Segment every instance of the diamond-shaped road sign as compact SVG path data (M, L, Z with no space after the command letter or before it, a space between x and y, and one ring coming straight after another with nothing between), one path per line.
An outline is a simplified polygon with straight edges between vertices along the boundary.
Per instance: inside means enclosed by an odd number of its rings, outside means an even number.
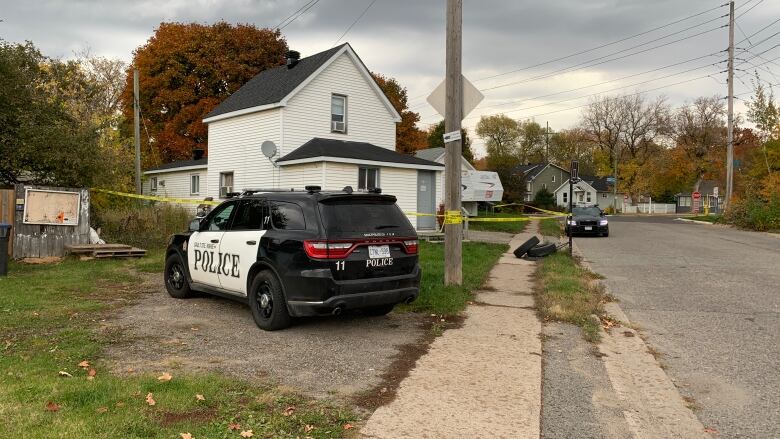
M463 88L463 112L462 117L465 118L485 97L472 83L462 76ZM439 114L445 117L446 87L446 80L441 82L427 98L428 103L436 109Z

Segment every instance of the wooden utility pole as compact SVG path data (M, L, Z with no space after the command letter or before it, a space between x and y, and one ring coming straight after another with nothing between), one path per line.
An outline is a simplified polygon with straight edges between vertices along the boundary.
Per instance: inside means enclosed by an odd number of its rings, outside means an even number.
M549 123L547 120L546 124L545 139L545 162L549 164Z
M139 96L139 73L137 68L133 68L134 99L134 135L135 157L135 178L136 190L138 194L142 194L141 174L140 151L140 119Z
M727 85L728 89L727 106L728 113L727 120L727 166L726 189L726 194L724 202L724 207L728 207L733 191L733 145L734 141L733 134L733 87L734 55L734 3L732 0L729 5L730 9L729 20L729 36L728 59L728 81Z
M613 215L617 214L617 194L618 172L618 157L619 145L615 144L613 152L614 154L614 172L613 176L614 180L613 185L613 209L612 213Z
M446 43L446 76L445 133L457 133L453 140L445 144L445 266L444 281L445 285L462 285L462 223L458 221L453 221L449 218L460 218L461 210L461 169L462 143L460 138L463 109L463 87L461 69L462 29L462 0L447 0Z

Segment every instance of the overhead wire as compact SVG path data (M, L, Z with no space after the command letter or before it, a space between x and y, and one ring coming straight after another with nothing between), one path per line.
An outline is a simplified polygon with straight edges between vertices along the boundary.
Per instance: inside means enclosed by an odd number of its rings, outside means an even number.
M304 15L321 0L313 0L307 5L309 6L305 5L302 11L296 15L290 20L279 27L277 27L278 30L282 30L289 25L299 18Z
M372 0L369 4L357 18L353 21L339 38L333 43L332 47L335 47L347 34L355 25L356 23L360 21L363 17L374 4L378 0Z

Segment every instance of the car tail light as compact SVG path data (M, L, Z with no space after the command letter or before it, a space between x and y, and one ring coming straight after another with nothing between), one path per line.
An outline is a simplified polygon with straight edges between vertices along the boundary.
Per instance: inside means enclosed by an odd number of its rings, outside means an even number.
M403 243L406 250L406 253L411 254L417 254L418 250L418 240L404 240Z
M356 243L348 242L309 241L304 241L304 248L308 256L315 259L340 259L348 256Z

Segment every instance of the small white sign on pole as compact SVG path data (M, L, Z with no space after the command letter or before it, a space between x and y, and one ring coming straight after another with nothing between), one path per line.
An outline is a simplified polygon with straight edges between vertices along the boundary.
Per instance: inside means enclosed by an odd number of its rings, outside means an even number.
M719 189L718 187L714 187L713 190L713 196L716 198L718 198L719 194Z
M447 143L461 140L461 132L459 131L452 131L454 132L444 133L443 137L444 143Z

